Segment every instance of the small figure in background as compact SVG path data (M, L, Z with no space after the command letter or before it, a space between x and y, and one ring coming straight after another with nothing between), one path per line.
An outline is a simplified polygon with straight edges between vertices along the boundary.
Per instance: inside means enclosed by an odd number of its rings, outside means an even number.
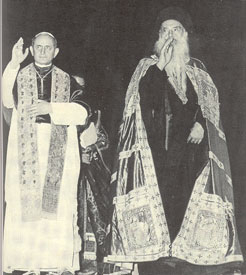
M78 189L78 224L80 229L79 232L82 239L81 266L80 274L95 274L92 272L99 274L103 274L104 264L103 259L107 254L107 245L106 240L109 221L109 213L111 204L110 189L110 181L111 173L103 158L103 151L107 149L109 145L108 135L101 123L101 110L92 111L91 115L88 119L86 126L78 126L80 144L81 160L81 171ZM85 82L83 78L79 76L73 76L77 82L79 86L85 87ZM89 96L85 92L84 97Z

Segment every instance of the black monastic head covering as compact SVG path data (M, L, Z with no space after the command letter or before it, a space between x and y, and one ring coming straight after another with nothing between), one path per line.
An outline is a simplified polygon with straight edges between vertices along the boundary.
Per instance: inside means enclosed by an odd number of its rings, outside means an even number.
M146 53L148 55L153 52L153 47L154 43L158 40L159 36L159 32L161 25L164 21L172 19L177 21L180 22L187 32L190 34L193 32L193 26L192 21L190 16L186 11L179 7L171 6L160 11L155 22L154 28L150 39L149 40Z
M158 28L158 33L161 25L164 21L172 19L177 21L181 23L188 33L192 32L193 30L193 26L192 21L190 16L186 11L179 7L169 7L162 10L161 11L158 16L156 20L156 26L154 27Z

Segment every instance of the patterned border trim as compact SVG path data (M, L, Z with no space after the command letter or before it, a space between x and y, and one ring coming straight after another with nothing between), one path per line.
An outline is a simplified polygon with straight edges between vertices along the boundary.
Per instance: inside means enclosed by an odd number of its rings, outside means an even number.
M217 157L212 151L209 151L209 158L213 160L214 162L215 160L215 162L218 166L220 168L224 170L225 170L224 165Z
M193 67L189 65L186 66L187 70L187 74L191 81L193 85L198 96L198 103L201 107L202 113L205 118L207 118L217 129L219 126L219 121L220 117L219 108L218 92L217 89L208 73L196 67Z
M226 178L228 183L230 183L228 184L232 186L230 187L233 187L232 182L232 180L230 176L226 174Z
M226 137L223 131L217 127L216 128L216 129L218 132L219 137L222 138L226 143Z
M111 183L113 183L117 178L117 172L114 172L111 176Z
M179 258L194 264L203 265L214 265L225 263L227 258L226 254L228 249L228 241L227 214L231 214L233 211L232 205L229 201L224 202L221 197L215 194L209 194L204 192L209 174L210 174L210 162L209 162L199 177L196 182L188 205L180 232L172 245L172 255ZM212 242L209 236L214 237Z
M209 151L209 158L213 160L218 166L221 169L225 171L225 169L224 165L212 151ZM233 187L232 182L232 181L231 177L227 174L225 174L226 178L227 181L230 186Z
M22 219L24 221L34 221L40 219L41 209L41 202L40 191L41 189L39 179L39 166L37 140L37 130L35 121L36 117L30 117L28 110L33 104L37 104L38 96L36 73L33 64L30 64L20 71L17 78L18 94L18 104L17 109L18 115L17 119L18 135L18 157L20 185L20 195Z
M132 154L133 153L137 151L138 151L142 150L141 151L149 149L146 145L145 147L139 144L134 144L130 150L120 152L119 155L119 159L129 158Z
M67 126L58 126L51 123L51 136L48 160L48 165L43 192L43 199L40 195L41 187L39 180L38 145L37 144L37 133L36 116L30 117L28 112L28 108L33 105L37 104L38 96L37 77L33 62L19 72L17 79L18 91L18 156L20 176L20 185L21 193L20 197L22 210L22 221L32 221L39 220L41 216L41 206L43 209L43 217L49 218L52 213L52 219L56 217L59 195L60 185L62 177L66 149L67 135ZM69 102L70 94L70 76L55 66L52 72L51 101L56 102Z
M54 219L56 218L59 199L60 188L62 179L64 164L66 151L67 137L67 126L61 125L56 125L51 122L51 133L49 153L48 159L47 170L45 180L45 184L43 189L42 210L42 217L45 218ZM54 67L52 74L51 99L52 102L69 102L70 96L70 79L69 75L58 68Z

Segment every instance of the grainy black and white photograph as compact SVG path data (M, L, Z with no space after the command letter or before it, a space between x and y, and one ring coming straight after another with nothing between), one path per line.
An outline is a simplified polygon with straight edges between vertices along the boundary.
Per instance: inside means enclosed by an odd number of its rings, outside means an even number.
M246 0L2 0L2 64L1 87L2 193L3 232L2 237L2 269L4 275L223 275L246 275L246 88Z

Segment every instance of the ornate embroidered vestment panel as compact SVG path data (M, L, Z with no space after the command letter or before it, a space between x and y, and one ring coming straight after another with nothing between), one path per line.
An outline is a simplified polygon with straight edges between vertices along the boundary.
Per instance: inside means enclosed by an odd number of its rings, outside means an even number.
M38 104L38 94L36 72L32 63L20 71L17 78L18 96L18 147L19 169L19 176L21 193L22 221L32 221L40 219L41 215L47 217L55 218L58 204L59 193L66 149L67 131L67 126L55 125L51 122L51 135L47 170L44 188L42 191L39 179L39 167L38 154L42 154L42 148L38 148L37 139L37 131L36 116L30 116L28 111L30 107ZM70 76L58 68L54 66L52 73L51 98L51 102L69 102L70 94Z

